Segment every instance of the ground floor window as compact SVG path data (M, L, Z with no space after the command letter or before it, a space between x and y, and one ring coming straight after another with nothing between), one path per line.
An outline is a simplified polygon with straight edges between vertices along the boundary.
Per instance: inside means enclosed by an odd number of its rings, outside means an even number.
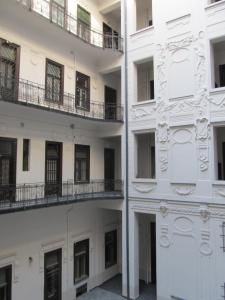
M117 230L115 230L113 231L107 232L105 235L105 268L107 268L112 267L112 266L117 264Z
M11 285L12 267L10 266L6 266L8 267L0 268L0 300L11 300Z
M62 298L62 249L58 249L47 253L45 253L44 262L45 267L44 270L44 300L61 300Z
M89 239L75 243L74 246L74 282L75 284L89 277Z

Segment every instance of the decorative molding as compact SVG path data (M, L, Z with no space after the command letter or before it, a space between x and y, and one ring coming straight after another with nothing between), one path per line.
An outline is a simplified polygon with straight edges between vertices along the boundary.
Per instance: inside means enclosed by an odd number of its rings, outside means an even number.
M173 189L175 193L181 196L188 196L194 193L195 187L195 185L193 184L183 184L177 183L179 184L171 184L173 185Z
M209 129L209 122L207 118L203 118L201 119L197 119L195 128L196 130L196 140L204 141L208 139L209 139L210 136L209 131L210 127Z
M204 206L200 207L200 215L204 223L208 221L210 218L210 212L208 206Z
M177 214L185 216L198 216L202 218L200 214L200 210L201 206L200 203L198 206L192 207L179 207L177 203L177 207L173 206L175 205L169 201L167 201L168 209L168 214ZM133 211L147 213L160 213L160 202L157 204L152 204L152 202L151 202L147 204L138 204L136 203L131 205L131 208ZM210 217L213 218L220 218L224 219L225 217L225 209L221 209L221 207L218 208L214 207L208 207L208 209L210 213Z
M200 167L200 171L203 172L207 171L209 166L209 149L207 145L205 146L206 145L203 145L199 146L199 157Z
M183 217L184 216L180 217L177 217L174 221L174 226L178 232L187 233L193 232L193 221L187 217Z
M200 250L201 254L206 255L204 256L208 256L212 255L213 251L213 250L210 243L210 232L207 230L202 230L201 233L201 237Z
M135 182L134 184L133 182L133 185L136 191L140 192L141 193L148 193L152 192L155 188L156 187L156 183L150 183L152 182L144 183L139 183Z
M160 168L161 172L166 172L168 169L168 149L166 148L160 148L159 151L159 158Z
M172 136L174 144L183 144L192 143L193 135L192 130L186 127L187 128L183 128L177 129L173 132Z
M57 240L42 244L41 246L40 255L40 262L39 260L40 266L39 264L40 273L43 273L44 271L44 257L45 253L56 250L61 248L62 249L62 253L63 263L65 263L67 262L66 251L66 244L65 239L59 239L61 240Z
M157 135L157 139L159 143L163 143L163 144L168 142L169 140L169 128L167 123L166 122L162 122L158 124L158 128L156 133Z
M18 283L19 281L19 272L18 274L19 263L17 259L17 254L15 253L10 253L12 254L1 255L0 258L0 268L5 267L11 265L12 265L12 278L14 283Z
M168 214L168 210L169 210L166 202L161 202L160 205L160 209L159 207L160 212L164 219Z
M166 49L163 45L159 44L157 46L157 50L158 56L156 68L157 68L158 80L158 86L159 84L158 93L158 101L162 99L163 99L164 93L167 85L166 72L166 67L165 63L166 59Z
M160 246L164 248L169 248L171 243L170 244L169 236L169 232L168 225L166 224L162 225L161 224L160 231Z

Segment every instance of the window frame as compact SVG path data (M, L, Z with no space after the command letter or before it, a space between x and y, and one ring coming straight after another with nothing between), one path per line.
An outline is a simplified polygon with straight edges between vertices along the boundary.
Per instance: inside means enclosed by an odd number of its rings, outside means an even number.
M87 75L78 71L76 71L75 86L75 107L78 109L83 110L89 112L90 112L90 104L91 84L91 80L90 76ZM78 105L78 89L80 90L82 89L86 91L87 93L87 99L85 99L85 106L82 106ZM86 79L88 83L88 87L86 88L84 88L78 85L79 81L77 80L79 76L85 78L85 81Z
M51 102L57 104L63 105L64 99L64 65L63 65L48 58L46 58L45 71L45 100L49 102ZM55 66L60 68L60 91L59 95L60 95L59 101L57 101L53 99L48 97L47 87L48 71L48 64L55 65ZM53 80L54 78L58 79L59 78L54 77ZM51 77L53 77L52 74Z
M105 232L105 265L105 269L108 269L116 265L117 265L118 261L118 231L117 229L113 229L113 230ZM106 261L107 257L106 256L107 246L112 246L113 248L114 254L115 256L113 261ZM109 235L112 234L114 239L112 243L111 241L107 243L107 235Z
M75 144L75 148L74 159L75 160L74 167L74 182L77 183L89 183L90 181L90 146L88 145ZM86 180L78 180L76 176L77 164L77 154L79 151L81 152L85 151L87 153L86 164ZM84 158L83 160L85 160ZM80 175L79 177L81 177Z
M12 298L12 265L7 265L9 266L0 267L1 272L2 270L4 271L5 269L6 275L6 279L7 283L6 281L7 286L6 295L6 300L11 300Z
M88 279L90 275L90 240L89 238L85 238L87 239L80 240L74 243L73 251L74 263L74 270L73 275L74 285L76 285ZM85 252L85 259L86 267L85 272L87 273L86 276L80 276L78 280L77 281L75 276L76 264L76 246L80 244L84 244L84 247L86 247Z
M14 81L15 86L14 87L15 89L14 94L15 98L12 100L17 101L18 101L19 83L20 64L20 59L21 47L18 45L14 43L12 43L0 37L0 66L1 64L2 59L1 54L1 48L3 43L5 43L9 45L10 47L14 48L16 52L15 57L15 70L14 74L15 74L14 78L15 82Z
M23 172L27 172L30 171L30 143L31 145L30 139L23 139L23 156L22 160ZM27 148L27 149L24 148L28 147Z

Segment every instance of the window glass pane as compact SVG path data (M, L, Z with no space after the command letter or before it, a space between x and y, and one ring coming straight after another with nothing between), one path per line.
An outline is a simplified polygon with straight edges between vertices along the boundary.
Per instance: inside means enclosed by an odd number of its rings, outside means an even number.
M29 169L29 159L30 143L29 139L24 139L23 142L23 171L28 171Z
M86 278L89 276L89 240L86 240L79 242L74 245L74 281L77 282Z
M62 6L64 6L64 0L54 0L54 2Z
M75 181L80 181L85 182L89 181L89 174L90 156L90 148L89 146L77 145L75 147Z
M88 12L80 6L78 4L77 11L77 18L81 21L88 25L90 25L90 13Z
M2 57L8 60L15 61L16 59L16 49L9 45L3 43L1 49L1 57Z
M48 62L47 69L47 71L48 75L52 75L58 78L60 78L61 73L61 69L60 67Z

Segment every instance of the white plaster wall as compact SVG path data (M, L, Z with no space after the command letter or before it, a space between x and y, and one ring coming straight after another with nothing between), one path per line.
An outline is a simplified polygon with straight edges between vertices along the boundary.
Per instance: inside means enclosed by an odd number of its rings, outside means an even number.
M55 124L54 122L44 123L36 121L31 122L29 119L16 117L12 118L7 117L1 114L1 123L5 125L1 125L0 136L2 137L17 138L17 184L32 183L43 183L45 180L45 145L46 141L55 141L63 143L63 155L62 160L63 164L62 175L62 180L65 181L74 179L74 144L90 145L90 179L93 180L97 179L104 180L104 148L107 148L109 144L116 149L115 156L115 179L121 179L121 144L120 139L114 140L109 139L109 143L104 139L95 136L93 132L88 130L77 129L73 130L65 126ZM27 173L22 171L22 167L23 139L30 139L30 169ZM22 126L20 120L24 120Z
M16 300L32 298L38 300L43 299L44 277L44 253L55 249L62 248L62 299L68 300L75 299L75 287L73 281L73 247L74 243L80 240L90 238L90 275L87 281L88 285L88 290L97 286L120 271L121 254L121 215L118 211L99 209L94 205L85 203L72 206L64 206L18 213L2 216L0 221L1 225L0 267L8 261L12 264L13 268L12 291L12 298ZM104 245L104 236L106 232L115 229L118 231L118 264L110 269L105 270ZM32 263L29 263L29 258L32 258ZM7 226L7 232L4 230Z
M4 39L8 40L21 46L20 65L20 78L26 80L42 85L44 88L45 82L45 74L46 58L47 58L64 65L64 92L75 95L76 70L90 77L90 98L91 102L104 103L105 99L104 90L105 85L116 89L118 97L118 105L121 101L121 81L119 72L107 77L100 74L95 62L93 60L90 64L90 59L86 60L84 57L80 58L80 53L75 51L73 54L69 53L66 55L55 49L53 50L50 45L46 47L39 44L35 40L29 40L26 35L22 36L3 26L0 30L0 37Z

